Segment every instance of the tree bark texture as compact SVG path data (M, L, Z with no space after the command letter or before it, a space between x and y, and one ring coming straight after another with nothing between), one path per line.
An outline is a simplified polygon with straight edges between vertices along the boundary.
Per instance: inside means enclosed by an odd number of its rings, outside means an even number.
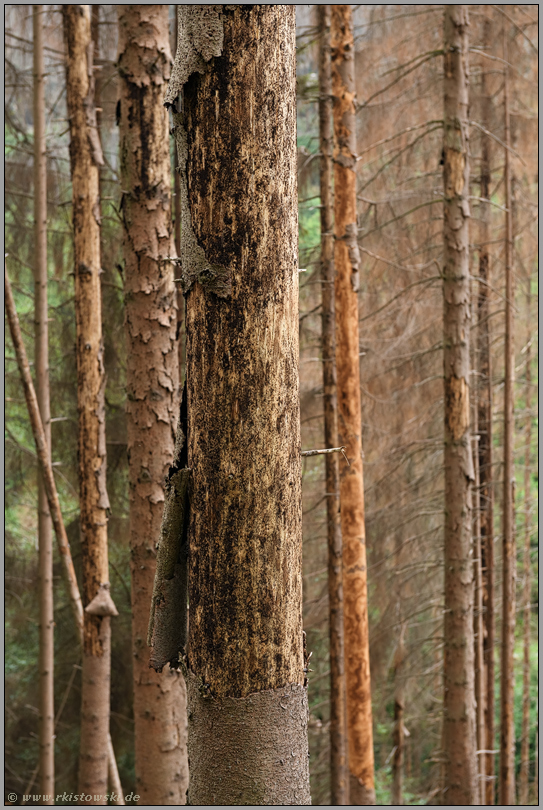
M375 804L367 591L367 578L362 455L358 308L357 293L359 285L359 253L357 239L356 172L356 140L353 27L351 5L333 5L331 9L331 31L334 134L334 162L335 268L336 342L339 442L345 446L350 465L343 464L340 478L341 526L343 541L343 577L349 780L350 803L360 805Z
M295 111L295 7L282 5L216 6L179 5L179 45L166 102L176 108L179 92L183 89L183 112L175 116L181 183L181 248L183 287L186 295L188 426L188 466L192 471L189 531L189 633L186 665L188 682L190 783L188 801L193 805L264 804L310 804L302 626L301 527L301 474L298 378L298 292Z
M519 792L519 805L528 805L529 791L529 776L530 754L529 747L530 725L530 653L531 593L531 472L532 416L531 411L531 388L532 384L531 371L531 346L532 336L530 328L531 280L529 276L528 280L527 311L527 321L528 327L526 356L525 363L525 404L526 412L524 470L524 533L523 584L522 606L523 612L523 682L522 715L521 757Z
M514 289L513 280L513 244L510 145L510 128L508 70L505 64L504 108L505 130L505 173L504 178L505 194L505 335L504 426L504 451L503 540L503 596L500 705L500 753L498 786L500 806L515 805L515 737L513 705L514 701L514 654L516 554L514 530L514 463L513 458L514 426L514 347L513 324ZM504 60L508 59L507 42L507 31L504 29Z
M491 286L490 259L488 244L490 240L490 206L483 204L481 214L481 246L479 256L479 277L477 308L477 335L478 375L477 398L479 486L479 500L483 591L483 622L484 626L483 651L486 683L485 694L485 749L491 752L494 748L495 676L494 671L495 622L494 613L494 505L493 471L492 378L491 361L490 308L489 293ZM483 134L480 176L480 194L482 199L489 199L490 185L490 138ZM495 790L495 755L486 753L485 773L486 779L486 804L493 805ZM482 70L481 79L482 123L489 130L491 101L487 85L486 70ZM484 41L490 45L490 24L485 22Z
M405 691L403 670L406 654L404 639L407 628L405 621L401 626L398 644L393 663L394 677L394 719L392 773L392 781L391 802L393 806L403 806L403 775L405 744L404 712L405 708ZM399 604L399 613L402 608Z
M169 259L174 251L171 215L171 180L168 113L162 105L171 65L167 5L118 5L120 98L119 112L122 198L124 276L127 350L127 435L129 459L131 576L132 580L132 624L136 789L141 805L183 805L188 784L188 765L186 757L186 692L183 677L176 669L158 673L149 668L146 635L156 562L156 549L164 503L164 478L173 459L178 406L177 310L173 266Z
M36 390L49 458L51 451L51 437L48 348L47 255L47 178L45 112L42 6L37 4L33 8L33 105L34 127L34 210L35 350L34 363L36 382ZM44 804L53 804L55 771L54 766L54 623L53 600L53 562L52 525L43 478L40 472L38 478L39 617L39 783L42 796L51 796Z
M90 604L109 587L107 540L107 513L109 506L106 488L105 379L101 322L99 168L103 161L97 128L94 101L93 61L89 5L68 5L62 7L66 48L66 81L68 114L70 126L70 151L73 207L77 377L79 430L78 439L78 456L80 491L80 516L83 558L83 587L84 621L79 789L86 794L105 796L107 789L110 679L110 617L115 614L114 606L100 614L88 611ZM90 803L103 805L106 800L101 798Z
M445 782L442 803L450 805L479 805L477 778L474 684L473 594L473 558L471 538L471 511L470 488L474 478L470 443L469 370L470 291L468 229L469 208L468 119L468 24L467 7L463 5L444 6L444 141L443 150L444 208L444 254L443 271L444 323L445 519L444 552L445 575L443 749Z
M475 440L473 448L474 483L473 490L475 501L475 507L473 511L474 597L473 623L474 641L474 661L475 665L474 680L476 711L476 739L477 751L485 750L485 692L486 684L484 675L483 620L483 588L479 497L480 489L479 460L478 449L477 388L475 383L475 395L472 401L472 429ZM486 804L486 783L485 772L486 758L485 754L479 753L477 757L478 783L481 805Z
M319 122L320 144L321 251L322 315L322 351L324 406L324 428L325 448L337 447L338 441L337 390L335 323L333 201L332 185L333 173L332 155L333 139L332 125L333 107L331 64L331 11L329 5L322 5L318 7L320 40L319 59ZM343 604L342 543L339 498L339 462L337 454L325 454L328 555L329 630L330 648L330 737L331 759L331 805L345 805L349 804L347 770Z

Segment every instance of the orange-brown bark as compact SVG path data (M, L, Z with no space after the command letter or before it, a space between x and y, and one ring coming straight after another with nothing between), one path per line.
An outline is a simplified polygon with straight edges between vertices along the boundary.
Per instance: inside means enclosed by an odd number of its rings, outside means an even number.
M177 312L172 257L171 184L168 113L162 104L170 70L167 5L119 5L118 9L120 94L119 110L123 228L123 243L127 349L127 428L129 461L133 663L136 789L142 805L184 805L188 779L186 752L186 698L184 681L179 671L169 670L159 674L149 668L146 638L164 499L164 478L173 459L174 434L178 416L178 365L176 336Z
M339 443L345 446L350 465L343 464L340 479L341 525L343 541L343 576L348 748L350 802L354 804L375 804L374 767L370 678L368 612L361 425L358 306L357 293L359 282L359 253L357 241L355 93L354 82L354 44L351 6L335 4L332 8L332 76L334 105L333 110L334 120L335 240L336 351L339 429Z

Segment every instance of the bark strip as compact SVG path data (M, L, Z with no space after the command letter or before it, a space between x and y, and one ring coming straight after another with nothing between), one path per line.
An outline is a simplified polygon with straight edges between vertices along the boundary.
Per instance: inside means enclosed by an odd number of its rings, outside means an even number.
M308 709L307 690L299 684L293 684L277 689L260 691L241 698L224 697L216 698L210 696L201 680L188 670L187 685L189 728L189 759L191 764L190 785L187 804L220 806L235 805L286 805L303 806L311 804L309 789L309 765L307 751L307 721ZM243 754L243 769L233 768L226 772L221 766L223 762L235 762Z
M355 89L354 80L354 43L351 5L333 5L331 11L333 110L334 118L334 151L335 277L338 411L339 443L345 446L350 466L342 463L340 479L341 527L343 542L343 577L346 687L347 703L348 756L350 800L352 804L375 805L374 770L367 592L367 572L362 454L358 303L359 271L360 257L357 240Z
M474 475L470 443L469 374L470 287L468 229L469 207L468 120L468 24L467 5L444 6L444 131L443 154L444 207L443 314L444 343L445 511L444 556L445 575L443 749L445 782L442 803L456 805L478 805L474 680L473 592L473 566L471 514L471 487Z

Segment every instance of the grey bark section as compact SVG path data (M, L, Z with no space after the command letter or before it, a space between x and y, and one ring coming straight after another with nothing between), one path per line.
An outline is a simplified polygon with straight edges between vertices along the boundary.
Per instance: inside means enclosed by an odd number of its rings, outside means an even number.
M242 698L225 697L218 699L206 694L206 686L189 670L186 675L188 700L190 784L187 805L216 805L286 805L299 806L310 805L307 731L308 705L306 688L298 684L291 684L282 688L254 693Z

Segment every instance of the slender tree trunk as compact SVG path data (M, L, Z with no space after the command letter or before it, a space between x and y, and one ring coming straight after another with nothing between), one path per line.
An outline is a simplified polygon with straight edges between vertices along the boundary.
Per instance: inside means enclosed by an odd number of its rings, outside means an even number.
M527 340L525 380L526 384L525 395L526 420L525 437L524 480L524 510L525 516L523 573L524 577L523 590L523 636L524 644L523 667L522 727L521 750L521 758L519 796L519 805L528 805L530 756L529 747L530 717L530 632L531 610L531 556L530 552L531 536L531 453L532 427L531 402L531 335L530 326L531 281L528 277L527 316Z
M325 447L338 447L338 438L335 339L334 250L332 177L333 170L332 157L332 121L333 107L331 65L331 43L330 36L331 14L329 5L322 5L318 7L320 37L319 64L319 121L320 143L321 252L322 309L322 344ZM330 648L330 737L331 759L331 805L349 805L347 772L343 606L342 560L342 544L339 499L339 463L337 454L327 454L325 458L327 507L329 620Z
M503 597L500 718L499 804L505 806L515 804L515 766L514 755L515 745L514 722L514 657L515 601L515 578L516 556L514 529L514 473L513 446L514 438L513 405L514 387L513 286L513 249L510 151L510 132L508 70L505 64L504 110L505 128L505 224L505 336L504 427L504 485L503 508ZM507 46L507 33L504 29L504 61L508 59Z
M483 635L484 635L483 618L483 588L481 542L480 497L480 483L478 442L479 438L478 430L477 385L475 381L473 385L475 392L474 401L472 405L472 428L475 439L473 450L475 479L473 490L475 501L475 505L473 525L473 548L475 589L473 619L475 674L476 729L476 742L478 751L483 751L485 747L485 687ZM486 786L485 773L486 755L480 752L477 756L478 783L481 805L486 804Z
M193 805L310 805L307 736L307 697L304 681L301 558L301 474L298 377L298 292L295 109L295 7L283 5L221 6L179 5L179 53L165 103L177 106L179 91L184 90L183 112L175 116L181 175L181 248L183 285L187 298L188 467L192 470L189 532L189 639L185 662L188 687L190 783L188 801Z
M184 379L185 367L184 313L185 305L182 288L180 284L176 282L177 296L177 328L176 333L178 352L179 378L181 385ZM179 258L181 246L181 189L179 167L179 156L176 148L174 151L174 163L175 167L174 176L174 225L175 255ZM178 43L178 20L177 7L176 5L175 24L175 42Z
M33 70L34 92L33 106L34 126L34 205L35 305L35 360L36 390L48 453L50 458L51 437L48 350L47 257L47 180L46 153L43 39L42 6L36 4L33 8ZM43 804L54 804L54 641L52 525L43 478L40 472L38 479L39 612L39 752L39 774L41 795L51 797L43 800Z
M85 804L105 804L107 788L109 726L111 615L115 615L115 607L104 599L109 590L107 539L107 511L109 507L106 486L105 406L104 400L105 380L101 323L99 169L103 161L95 116L92 48L89 5L68 5L62 7L67 56L66 61L67 104L70 126L70 156L71 160L74 230L74 255L79 429L78 454L80 489L80 513L83 559L83 603L85 607L83 640L82 703L80 752L79 791L94 798Z
M473 560L471 540L471 484L474 478L470 443L469 368L470 291L468 229L469 206L468 121L468 18L466 5L444 6L444 144L443 148L444 206L444 254L443 277L444 312L445 486L445 573L443 746L445 783L442 803L450 805L475 805L479 803L477 784L474 683L473 596Z
M392 760L392 785L391 802L393 806L403 806L403 774L405 743L404 710L405 692L403 674L403 667L406 656L404 639L407 627L405 622L401 624L398 645L393 662L394 680L394 717L393 748L394 752ZM398 600L398 615L401 611L400 599Z
M344 465L340 476L341 526L343 541L343 577L349 780L350 803L361 805L375 804L368 614L361 422L358 307L357 294L359 283L359 253L357 241L356 171L356 139L353 24L351 5L333 5L331 10L332 76L334 103L334 158L335 270L337 366L339 441L345 448L351 466Z
M493 462L492 387L490 317L489 294L491 281L489 248L490 236L490 227L489 223L491 210L488 204L483 204L481 212L481 246L479 256L479 277L477 311L478 384L477 389L478 431L479 497L483 594L483 621L484 625L483 650L486 685L485 690L485 750L494 751L495 676L494 671L495 624L494 611L494 517ZM488 136L483 134L480 176L480 197L489 200L490 192L490 142ZM495 755L488 752L484 769L486 781L485 804L494 805L495 783ZM488 131L490 127L490 110L491 100L487 86L487 75L483 68L481 76L482 123ZM489 47L491 39L490 21L485 21L484 42Z
M171 669L159 674L149 668L147 647L145 643L156 562L155 544L159 535L164 501L163 480L173 460L175 426L177 421L178 365L176 340L177 308L172 263L168 260L173 250L170 185L169 123L163 100L170 69L170 54L167 5L119 5L118 10L119 27L120 121L121 184L124 191L121 205L124 227L123 249L127 348L127 424L129 461L132 612L136 790L143 805L184 805L188 779L186 752L186 698L184 681L180 672Z

